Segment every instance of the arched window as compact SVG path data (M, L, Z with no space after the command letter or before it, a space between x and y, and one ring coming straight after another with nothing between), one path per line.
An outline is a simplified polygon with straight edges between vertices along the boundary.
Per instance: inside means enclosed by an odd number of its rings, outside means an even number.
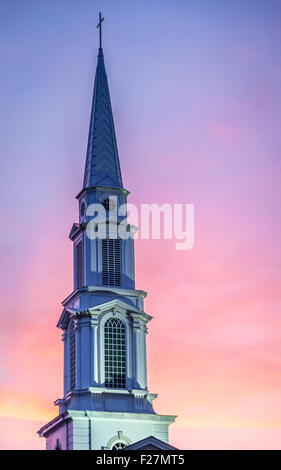
M126 354L125 331L125 325L119 318L110 318L105 322L104 329L104 342L105 364L105 387L110 388L126 388Z
M111 449L114 450L120 450L125 448L126 446L127 445L123 442L119 441L120 442L117 442L113 445Z
M76 333L75 328L74 321L72 318L70 325L70 388L71 390L75 389L76 385Z
M120 450L126 447L131 445L132 443L131 439L124 435L122 431L118 431L117 433L118 434L114 436L108 441L107 446L103 449L106 450Z

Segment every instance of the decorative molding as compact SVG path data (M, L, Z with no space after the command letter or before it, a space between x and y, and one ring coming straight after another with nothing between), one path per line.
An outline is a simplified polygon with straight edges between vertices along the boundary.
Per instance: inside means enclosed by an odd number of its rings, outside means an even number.
M147 395L147 399L152 405L152 403L158 396L158 394L148 393Z
M74 223L72 226L69 236L69 239L73 241L76 236L77 236L81 229L81 225L78 223Z
M107 291L126 296L134 296L132 297L140 296L144 299L147 295L147 292L146 292L142 290L128 289L120 287L102 286L88 286L88 290L89 292L102 291Z
M158 450L156 449L163 450L178 450L178 449L159 439L154 436L150 436L146 438L132 444L125 448L124 450L154 450Z
M94 404L94 408L95 406L96 410L104 410L104 402L103 395L100 393L92 393L92 397Z

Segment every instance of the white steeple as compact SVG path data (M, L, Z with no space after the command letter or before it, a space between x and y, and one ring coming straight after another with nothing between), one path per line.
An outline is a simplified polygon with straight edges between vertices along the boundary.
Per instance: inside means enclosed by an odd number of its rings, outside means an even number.
M39 435L47 438L47 449L114 449L130 445L151 436L168 443L168 426L175 420L175 416L156 415L152 404L157 395L149 392L147 382L147 368L146 345L147 325L152 317L145 312L143 302L146 292L135 289L134 258L134 242L132 238L122 239L101 238L91 239L87 236L87 225L90 219L86 209L92 204L101 203L108 210L108 199L115 196L117 209L127 201L128 192L123 188L111 106L100 36L100 45L95 82L87 153L83 188L77 197L79 204L79 222L73 225L70 236L74 246L74 290L63 302L63 310L57 326L62 329L62 337L64 345L64 395L54 403L59 406L59 416L39 430ZM127 216L123 215L116 220L119 224ZM109 226L108 214L104 223ZM99 28L103 20L100 15Z

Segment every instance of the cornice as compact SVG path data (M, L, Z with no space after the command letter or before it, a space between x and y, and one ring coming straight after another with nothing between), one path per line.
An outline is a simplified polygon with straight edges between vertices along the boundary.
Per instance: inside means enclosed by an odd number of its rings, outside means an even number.
M69 421L70 417L67 411L66 411L55 418L41 428L36 432L38 433L40 437L46 437L46 434L50 431L55 427L59 425L64 422Z
M86 188L84 188L77 194L76 199L80 199L83 195L91 191L101 191L106 192L110 191L115 192L121 192L126 196L127 196L131 193L127 189L119 187L102 186L96 185L98 186L93 185L95 186L90 186Z
M92 293L97 292L107 292L130 297L134 297L139 296L143 299L147 296L147 292L143 291L144 290L128 289L119 287L101 286L87 286L77 289L75 289L71 294L62 301L62 305L64 306L70 301L77 295L84 292L88 292Z
M131 296L135 297L137 294L137 296L141 296L143 299L147 296L147 292L143 291L144 290L128 289L119 287L99 286L88 286L88 288L87 288L89 292L102 291L115 293L120 295Z

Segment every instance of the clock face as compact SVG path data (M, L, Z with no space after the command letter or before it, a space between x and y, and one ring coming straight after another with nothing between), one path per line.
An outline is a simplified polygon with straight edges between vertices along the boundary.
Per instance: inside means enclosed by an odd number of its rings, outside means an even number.
M86 205L84 201L81 203L80 210L80 214L82 218L84 217L86 209Z

